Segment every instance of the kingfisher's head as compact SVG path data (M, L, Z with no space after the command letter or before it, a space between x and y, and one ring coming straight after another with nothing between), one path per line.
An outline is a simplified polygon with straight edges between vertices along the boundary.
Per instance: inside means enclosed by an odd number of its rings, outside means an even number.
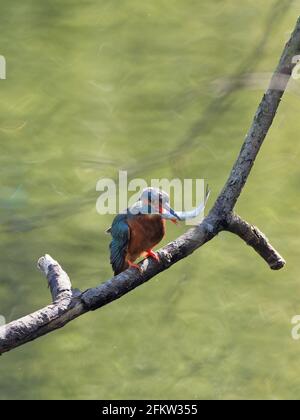
M174 221L180 220L180 218L175 211L171 208L169 203L170 201L169 195L167 193L156 188L149 187L144 189L142 193L138 202L139 204L140 213L145 214L160 214L162 218L167 219Z

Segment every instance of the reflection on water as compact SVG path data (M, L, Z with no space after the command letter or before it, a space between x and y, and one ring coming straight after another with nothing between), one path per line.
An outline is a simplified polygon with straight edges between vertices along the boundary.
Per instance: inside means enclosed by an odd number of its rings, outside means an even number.
M46 285L35 267L37 258L47 251L63 264L75 286L85 290L111 277L106 229L112 218L96 214L96 182L100 177L117 179L119 170L127 170L130 178L206 178L212 188L213 200L225 181L261 97L263 89L250 90L240 82L243 74L270 73L276 64L288 31L293 28L297 15L297 2L269 0L257 6L250 2L175 1L173 6L162 0L151 2L125 1L118 5L109 1L63 4L57 1L10 2L3 0L1 19L1 52L8 59L7 80L1 81L0 128L1 138L0 233L1 237L0 316L10 320L32 311L48 303L50 298ZM238 207L240 214L263 229L288 262L287 269L272 273L257 256L236 238L225 233L192 256L117 302L77 320L65 328L4 356L0 363L0 398L270 398L299 397L298 347L290 338L290 320L298 311L298 282L299 217L298 96L287 93ZM215 80L232 80L229 87L220 97L213 88ZM187 227L169 225L165 243L183 232Z

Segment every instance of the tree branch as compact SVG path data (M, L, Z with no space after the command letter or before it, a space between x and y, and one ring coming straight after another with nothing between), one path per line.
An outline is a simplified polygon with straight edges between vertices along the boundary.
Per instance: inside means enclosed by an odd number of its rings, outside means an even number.
M67 274L63 270L58 263L50 256L47 254L39 259L37 265L43 274L47 277L48 281L48 286L50 289L53 301L56 302L66 298L72 299L72 290L71 282Z
M273 247L269 242L266 236L255 226L248 223L242 219L236 214L232 214L228 222L228 227L227 225L226 230L237 235L246 242L246 244L250 246L266 261L270 268L274 270L278 270L282 268L286 263L282 257Z
M238 158L222 191L208 215L201 224L191 229L159 251L160 263L147 258L140 263L141 272L131 268L114 277L97 287L81 292L72 290L69 278L57 262L47 255L39 259L38 266L47 278L54 303L34 313L12 322L0 328L0 354L33 340L54 330L62 327L70 321L87 312L101 307L119 298L152 278L161 272L169 268L178 261L186 257L212 239L222 230L226 230L239 236L259 254L268 264L273 269L280 269L285 265L285 261L271 245L264 235L255 227L250 225L235 214L233 210L250 173L257 155L272 123L295 64L291 59L296 55L300 55L300 17L294 31L285 47L277 68L271 80L270 85L259 106ZM286 74L286 78L279 77Z
M300 50L300 18L299 16L294 31L284 49L277 68L274 73L267 91L263 97L257 111L238 158L223 189L216 202L213 210L223 214L225 218L233 209L240 195L252 168L257 155L272 123L289 80L295 65L292 60L294 56L299 54ZM286 75L285 79L282 75Z

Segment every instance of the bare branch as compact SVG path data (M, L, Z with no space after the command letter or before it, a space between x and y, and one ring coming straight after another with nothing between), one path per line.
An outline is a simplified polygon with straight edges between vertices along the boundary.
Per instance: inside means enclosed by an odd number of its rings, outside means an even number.
M252 247L267 263L271 269L276 270L283 268L286 262L283 258L272 246L269 242L267 238L258 228L253 225L251 225L242 219L237 214L232 214L229 220L226 230L237 235L246 242L246 244Z
M300 54L300 17L299 17L294 31L284 49L277 68L271 80L269 87L262 100L258 108L250 129L247 135L239 156L222 191L215 204L214 211L222 212L225 215L229 214L233 209L249 175L257 155L271 125L278 109L280 102L293 70L295 63L293 63L293 57ZM285 78L281 77L282 73L288 76Z
M65 291L61 289L61 294L59 298L55 303L27 316L12 322L0 328L0 354L4 353L50 332L62 327L67 323L90 310L94 310L107 304L119 298L152 278L159 273L167 269L181 259L189 255L214 236L210 230L211 227L206 221L199 226L190 230L180 237L159 251L160 259L159 263L155 262L151 259L146 259L140 264L141 268L141 273L137 270L133 268L127 270L97 287L88 290L82 293L77 291L70 296L69 289L65 297ZM55 277L58 272L55 282L60 283L60 276L67 276L59 264L47 255L39 260L43 272L47 277L49 282L49 277Z
M5 325L0 328L0 354L11 350L19 346L35 339L57 329L62 327L71 320L86 312L83 304L76 296L69 298L61 298L58 303L49 305L31 314Z
M131 268L97 287L88 290L83 293L72 291L70 279L57 262L47 255L39 260L38 266L47 277L53 300L53 304L0 328L0 353L6 352L36 338L62 327L72 320L88 311L97 309L119 298L152 278L187 256L213 238L222 230L226 230L236 234L255 250L269 265L273 269L281 269L286 262L270 244L265 236L255 227L250 225L232 212L250 173L256 157L271 125L295 64L292 59L296 55L300 55L300 17L294 31L285 47L278 66L272 78L270 85L259 106L238 158L223 189L210 212L200 225L191 229L159 251L160 263L147 259L140 263L141 271ZM278 87L277 81L281 74L288 75Z
M72 298L72 290L71 282L67 274L55 260L47 254L40 258L37 263L38 267L44 274L48 280L48 285L50 289L52 296L53 302L66 298Z

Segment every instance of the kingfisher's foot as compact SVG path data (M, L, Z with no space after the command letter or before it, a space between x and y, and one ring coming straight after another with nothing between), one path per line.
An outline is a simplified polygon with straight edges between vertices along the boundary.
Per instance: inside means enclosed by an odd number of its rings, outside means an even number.
M134 268L138 269L141 274L143 272L141 266L130 261L127 261L129 265L130 268Z
M146 257L150 257L157 261L158 262L160 262L160 258L157 253L156 253L151 249L149 250L147 250L146 253Z

